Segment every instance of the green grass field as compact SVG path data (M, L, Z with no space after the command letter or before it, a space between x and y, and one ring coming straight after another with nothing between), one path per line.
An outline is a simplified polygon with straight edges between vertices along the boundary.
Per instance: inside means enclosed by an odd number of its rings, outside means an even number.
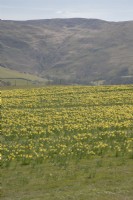
M9 86L23 86L27 87L29 85L43 84L44 85L46 84L47 80L44 79L35 75L25 73L21 73L14 70L8 69L0 66L0 80L6 82L4 83L8 83Z
M41 164L36 163L29 165L18 165L15 161L10 167L2 168L2 179L1 200L15 200L19 199L24 200L65 200L73 199L76 200L86 200L90 199L99 200L126 200L124 199L132 200L133 194L133 180L132 176L133 170L133 161L128 159L120 158L96 158L92 160L81 160L76 163L73 161L66 167L57 166L50 163L45 162L39 163Z
M2 120L1 125L2 130L1 139L1 200L84 200L132 200L133 194L133 125L132 121L133 117L133 85L127 85L125 86L99 86L95 87L83 86L57 86L21 89L2 90L1 111Z

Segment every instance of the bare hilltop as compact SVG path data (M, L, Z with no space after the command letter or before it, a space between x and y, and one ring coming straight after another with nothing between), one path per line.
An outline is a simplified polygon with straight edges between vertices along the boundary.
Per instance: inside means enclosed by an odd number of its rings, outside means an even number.
M0 65L2 72L6 69L14 70L18 72L29 73L45 79L52 80L55 84L62 80L62 83L91 84L124 84L133 83L133 21L119 22L110 22L96 19L72 18L70 19L56 19L38 20L20 21L0 20Z

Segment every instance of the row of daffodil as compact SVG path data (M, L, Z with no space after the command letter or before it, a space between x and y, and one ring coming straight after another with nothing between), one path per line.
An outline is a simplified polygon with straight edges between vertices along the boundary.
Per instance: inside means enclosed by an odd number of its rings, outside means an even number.
M46 159L70 159L96 156L101 155L107 155L112 156L116 155L133 157L133 85L129 85L125 86L101 86L97 87L83 86L61 86L30 89L24 89L8 90L2 91L1 113L2 117L2 121L1 125L2 131L2 142L1 146L2 158L1 156L3 162L13 160L19 160L23 159L28 160L33 160L37 158Z

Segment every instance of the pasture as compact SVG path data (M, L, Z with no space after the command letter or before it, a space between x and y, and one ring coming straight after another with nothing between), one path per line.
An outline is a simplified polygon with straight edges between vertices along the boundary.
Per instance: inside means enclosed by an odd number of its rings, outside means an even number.
M133 193L133 180L132 175L133 171L132 167L133 161L133 85L128 85L124 86L99 86L95 87L85 86L58 86L24 89L2 90L1 111L1 128L2 132L1 137L1 153L2 179L1 196L3 200L15 200L17 199L26 200L35 199L33 200L79 199L77 200L91 199L98 200L115 199L119 200L132 199Z

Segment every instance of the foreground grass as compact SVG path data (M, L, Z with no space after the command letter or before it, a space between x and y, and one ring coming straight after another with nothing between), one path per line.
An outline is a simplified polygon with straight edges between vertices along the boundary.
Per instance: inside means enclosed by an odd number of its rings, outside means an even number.
M2 91L1 112L2 118L1 129L2 127L1 142L1 169L2 174L1 181L2 185L1 192L1 199L4 200L81 200L131 200L133 196L133 127L132 119L133 113L133 85L127 86L112 86L90 87L76 86L58 87L32 88Z
M72 162L65 166L61 166L55 165L51 163L46 162L38 163L34 162L29 165L21 165L13 161L8 167L2 169L2 180L1 199L4 200L55 200L69 200L84 200L88 199L99 200L131 200L133 196L133 179L132 172L133 160L124 158L99 158L101 157L89 160L81 160L76 162Z

